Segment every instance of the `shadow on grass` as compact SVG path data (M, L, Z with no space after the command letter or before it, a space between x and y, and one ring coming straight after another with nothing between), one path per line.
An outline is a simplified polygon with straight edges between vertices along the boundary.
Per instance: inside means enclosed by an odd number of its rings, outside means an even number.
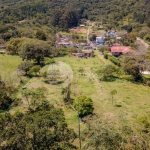
M108 82L113 82L117 80L118 79L120 78L114 76L110 76L108 77L102 77L98 80Z
M45 83L53 85L58 85L63 83L63 81L50 81L47 80L43 82L45 82Z

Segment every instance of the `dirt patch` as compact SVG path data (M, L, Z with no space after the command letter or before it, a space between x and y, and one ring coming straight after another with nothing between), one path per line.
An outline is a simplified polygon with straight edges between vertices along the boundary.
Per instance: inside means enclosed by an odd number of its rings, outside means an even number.
M71 32L78 33L86 33L87 31L88 30L82 27L78 27L70 29Z

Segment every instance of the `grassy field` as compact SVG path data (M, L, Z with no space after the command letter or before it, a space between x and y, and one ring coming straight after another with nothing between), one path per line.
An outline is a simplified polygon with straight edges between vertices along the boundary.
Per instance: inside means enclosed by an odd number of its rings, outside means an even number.
M17 81L18 80L16 74L17 68L18 66L21 62L21 58L18 56L6 55L7 54L3 55L0 55L0 72L3 79L6 79L13 78L14 81Z
M132 82L121 79L117 79L117 80L113 82L109 82L99 81L96 77L91 70L96 70L99 68L103 67L107 64L112 64L109 60L104 59L103 56L99 55L98 51L95 52L96 56L93 58L85 59L81 59L74 57L68 57L70 56L54 58L56 61L65 63L69 65L73 72L73 79L71 87L71 97L74 99L76 96L82 94L91 97L94 103L94 113L108 115L113 118L113 116L121 116L125 118L131 124L136 121L138 117L143 115L150 116L150 88L141 84L132 83ZM44 78L40 77L33 77L26 84L27 88L31 89L41 87L45 89L48 101L58 107L62 108L64 111L67 123L72 128L78 133L78 127L77 112L73 109L71 109L65 106L63 100L63 95L61 95L61 85L52 85L44 83ZM3 56L0 55L1 64L1 72L4 77L7 73L12 74L16 71L17 67L21 60L18 56L11 56L7 55ZM10 112L13 113L16 111L25 111L27 108L27 104L24 100L21 105L17 107L12 108ZM117 93L114 97L114 103L112 106L111 96L110 92L116 89ZM81 130L85 129L85 124L81 124ZM83 70L82 76L79 70L82 68ZM46 66L44 69L46 70L49 66ZM100 85L103 85L101 90ZM21 97L21 94L18 96ZM74 142L77 144L77 141Z

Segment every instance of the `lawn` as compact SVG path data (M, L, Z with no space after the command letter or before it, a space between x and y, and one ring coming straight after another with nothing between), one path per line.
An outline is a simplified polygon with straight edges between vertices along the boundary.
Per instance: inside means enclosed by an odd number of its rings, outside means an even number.
M4 54L6 55L0 55L0 72L3 79L6 79L13 78L13 80L17 78L16 75L18 65L20 64L22 60L21 59L19 56L8 55Z
M136 122L137 117L143 115L149 115L150 105L150 88L141 84L132 83L132 82L121 79L117 79L116 81L112 82L107 82L101 81L99 82L92 77L90 70L90 68L95 68L103 67L106 64L110 64L111 63L109 60L105 60L101 57L97 57L88 59L80 59L71 57L66 57L64 58L59 58L55 59L58 61L62 61L70 65L72 68L74 72L74 81L78 82L77 83L72 85L73 87L73 92L74 92L76 88L80 94L86 95L92 98L94 103L94 108L95 108L94 112L100 114L106 113L107 114L112 114L117 117L121 116L127 119L130 123L135 122ZM112 106L111 96L110 92L113 90L116 90L118 94L114 95L114 103ZM85 72L87 75L85 76L81 76L80 78L78 68L81 68L80 67L84 68ZM72 125L71 117L69 122L69 124L71 123ZM100 89L100 85L102 85L102 90ZM72 116L71 115L70 113L68 117ZM99 54L96 51L97 55Z

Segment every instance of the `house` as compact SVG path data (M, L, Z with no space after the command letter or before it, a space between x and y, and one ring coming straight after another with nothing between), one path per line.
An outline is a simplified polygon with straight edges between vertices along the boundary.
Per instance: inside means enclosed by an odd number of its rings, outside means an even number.
M112 55L117 57L121 55L122 54L126 54L130 52L131 52L131 48L128 46L113 46L110 48L111 52Z
M83 54L84 52L84 57L88 58L89 57L94 57L94 53L93 50L82 50Z
M70 45L70 43L68 42L60 42L56 43L57 48L58 47L61 46L69 47Z
M102 37L96 37L96 44L99 45L104 45L104 36L100 36Z
M93 51L86 50L82 50L81 52L76 53L72 53L73 56L75 56L79 58L87 58L94 57L94 55Z
M85 27L85 25L83 24L81 24L80 27Z
M108 34L108 36L113 37L117 36L116 35L115 31L109 31Z
M5 49L7 47L4 45L0 44L0 49Z
M82 48L85 50L93 50L93 47L89 46L86 46Z
M80 43L80 46L87 46L89 44L85 43Z
M5 52L6 46L1 44L0 45L0 54L5 54Z
M5 54L5 51L1 51L0 49L0 54Z

